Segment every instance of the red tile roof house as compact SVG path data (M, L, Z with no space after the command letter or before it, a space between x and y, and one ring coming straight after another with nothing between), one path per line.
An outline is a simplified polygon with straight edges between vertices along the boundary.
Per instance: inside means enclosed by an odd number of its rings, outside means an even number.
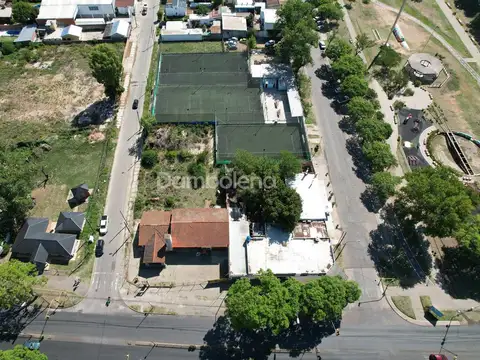
M229 221L227 209L221 208L194 208L192 209L175 209L171 211L152 211L144 212L139 227L139 235L138 246L144 247L143 260L143 264L161 264L165 266L167 262L168 252L174 251L178 251L210 249L227 249L229 245Z

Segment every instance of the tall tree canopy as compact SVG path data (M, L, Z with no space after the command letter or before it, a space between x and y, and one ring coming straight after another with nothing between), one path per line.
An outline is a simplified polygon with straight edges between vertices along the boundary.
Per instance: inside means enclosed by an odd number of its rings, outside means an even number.
M404 211L406 215L410 215L414 221L423 223L425 227L425 233L432 236L444 237L454 235L471 216L474 207L472 202L472 198L469 192L451 169L441 166L435 168L427 167L405 174L407 184L400 190L397 201L400 208Z
M115 50L107 44L102 44L96 46L90 54L89 63L93 75L98 82L104 85L105 89L105 93L108 97L115 98L115 96L123 92L123 88L121 84L121 78L123 70L122 64L122 60Z
M388 68L392 68L397 66L400 64L401 58L400 54L393 49L392 47L383 45L380 49L379 53L375 59L375 64L379 65L380 66Z
M347 105L347 110L348 114L353 122L356 122L362 119L372 119L375 114L376 110L372 102L362 97L353 97Z
M378 172L373 175L371 181L371 188L381 201L386 201L389 197L394 195L396 191L396 186L400 184L401 178L393 175L389 172L385 171L386 172Z
M373 172L378 172L383 171L397 164L396 159L392 153L390 147L387 143L379 141L375 141L370 143L363 143L362 150L366 159L370 162Z
M283 60L290 62L295 70L311 62L310 47L314 45L318 42L318 34L316 31L316 26L312 16L312 5L301 0L287 0L277 12L278 18L276 26L281 32L282 39L276 48L278 53Z
M337 1L333 0L320 0L318 1L314 1L317 7L317 13L321 18L326 19L333 21L343 20L343 13L341 5Z
M352 98L356 96L361 97L365 97L369 89L367 80L363 76L355 75L350 75L345 78L341 84L342 93Z
M366 72L366 68L365 65L360 57L352 54L348 54L350 55L345 55L340 57L337 61L333 62L331 67L333 72L337 79L342 80L351 75L364 76Z
M285 179L288 178L301 171L300 163L293 155L283 151L279 159L274 159L267 157L255 156L245 151L239 150L236 154L233 163L237 181L243 175L249 179L249 184L246 188L239 183L236 186L240 196L244 200L246 208L246 214L249 219L253 221L264 221L281 226L285 231L289 232L293 230L300 218L302 207L301 199L297 192L289 187L285 183Z
M38 350L31 350L21 345L16 345L13 349L7 350L0 350L0 360L48 360L47 356Z
M372 47L375 46L376 42L370 38L367 34L362 32L356 36L355 43L355 53L357 54L363 51L364 50Z
M335 61L341 57L347 55L349 55L353 53L353 49L349 42L341 38L335 38L335 39L331 41L325 51L325 55L332 60Z
M346 305L357 301L360 297L361 291L357 283L350 281L346 281L338 276L324 276L305 284L300 301L302 314L309 317L318 322L323 321L333 321L341 318L342 312Z
M33 297L33 286L42 283L45 279L37 277L37 271L34 264L21 262L17 260L11 260L0 265L0 309L9 309L15 305L19 305L32 299Z
M30 151L24 150L16 150L14 151L4 150L0 152L0 226L5 229L14 230L22 224L28 211L33 206L31 195L33 184L34 167L30 158Z
M315 322L332 321L341 318L342 311L347 304L355 302L359 299L361 292L357 284L352 281L346 281L339 277L326 276L304 284L293 278L289 278L286 282L282 282L269 270L260 272L258 285L253 285L250 279L244 278L236 282L230 287L225 301L227 309L226 313L235 329L268 330L277 335L283 330L288 329L299 315Z
M17 23L25 24L34 22L38 14L38 10L32 6L29 2L24 1L14 2L12 8L12 22Z
M357 133L362 139L364 142L383 141L389 138L392 133L392 129L391 125L381 120L374 118L364 118L356 122L355 126Z

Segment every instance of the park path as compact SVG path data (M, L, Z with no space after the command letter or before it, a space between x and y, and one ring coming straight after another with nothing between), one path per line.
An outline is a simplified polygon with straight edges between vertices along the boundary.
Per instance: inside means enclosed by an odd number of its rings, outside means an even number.
M409 20L422 27L441 43L460 63L474 78L480 87L480 76L456 50L440 35L431 28L416 18L404 12L402 15L403 18ZM376 0L373 3L378 6L398 14L399 10L395 8ZM465 41L460 37L465 46L469 48ZM467 39L471 41L467 35Z

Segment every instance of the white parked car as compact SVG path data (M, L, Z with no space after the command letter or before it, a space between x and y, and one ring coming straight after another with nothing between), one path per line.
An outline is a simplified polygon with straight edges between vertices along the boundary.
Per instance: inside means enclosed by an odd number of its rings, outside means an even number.
M100 223L100 229L99 231L100 235L105 235L108 231L108 217L107 215L103 215L101 218Z

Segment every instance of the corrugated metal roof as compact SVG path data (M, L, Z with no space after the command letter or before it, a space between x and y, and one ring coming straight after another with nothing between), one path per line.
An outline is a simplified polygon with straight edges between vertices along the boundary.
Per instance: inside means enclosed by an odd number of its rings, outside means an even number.
M302 117L304 116L303 109L300 96L296 88L291 88L287 91L287 95L290 109L292 117Z
M34 25L28 25L24 27L23 27L17 39L14 40L14 42L28 42L32 41L35 37L36 36L35 32L37 27Z

